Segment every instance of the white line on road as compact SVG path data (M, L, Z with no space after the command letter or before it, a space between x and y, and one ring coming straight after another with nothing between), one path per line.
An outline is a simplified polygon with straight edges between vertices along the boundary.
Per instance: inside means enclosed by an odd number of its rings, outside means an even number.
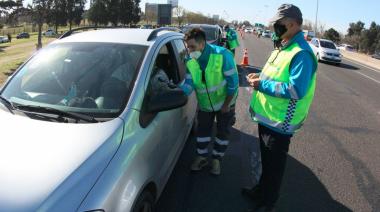
M379 73L380 73L380 70L378 70L368 66L361 63L359 63L353 60L346 58L344 59L347 60L351 62L364 67L371 70L376 72Z
M360 72L355 72L353 73L357 73L365 77L374 81L379 84L380 84L380 81L377 80L364 74Z

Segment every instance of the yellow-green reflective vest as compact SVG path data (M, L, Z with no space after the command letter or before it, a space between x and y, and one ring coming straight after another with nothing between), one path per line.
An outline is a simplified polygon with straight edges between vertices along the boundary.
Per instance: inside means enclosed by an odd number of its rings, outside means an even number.
M251 115L254 121L267 125L274 128L283 133L292 134L302 127L302 125L307 116L311 104L313 99L316 83L316 71L312 77L311 83L305 96L301 99L287 99L278 97L274 97L255 90L253 93L250 105L250 109ZM296 54L302 50L298 44L294 43L287 48L282 50L274 50L263 69L260 75L260 80L270 80L278 82L289 83L290 74L289 69L292 59ZM317 64L315 56L313 54L315 64Z
M231 40L227 39L228 44L230 49L232 50L239 46L239 44L238 39ZM231 30L227 32L227 38L231 37L232 30Z
M212 112L219 111L223 105L227 96L227 82L224 77L222 68L223 66L223 54L210 54L209 60L206 68L204 72L205 78L205 82L202 81L202 76L203 72L200 67L199 63L194 59L189 60L186 64L189 71L192 77L197 98L200 110L207 112ZM232 100L231 105L235 102Z

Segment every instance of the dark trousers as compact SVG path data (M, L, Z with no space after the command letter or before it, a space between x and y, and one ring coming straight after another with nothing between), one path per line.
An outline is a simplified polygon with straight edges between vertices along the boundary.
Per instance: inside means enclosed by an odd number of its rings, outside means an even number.
M229 143L229 139L231 127L231 121L234 115L233 109L229 112L225 113L221 113L220 111L216 112L210 112L198 111L198 115L197 118L198 122L197 133L197 154L206 157L208 154L208 146L211 141L212 131L214 123L215 117L217 122L217 131L214 144L214 148L212 152L213 158L221 160L225 153Z
M287 155L289 148L290 140L293 135L288 135L279 133L272 130L264 126L259 124L258 126L260 145L262 164L262 174L259 182L259 186L263 200L264 204L268 206L272 206L275 204L279 197L280 188L286 165Z

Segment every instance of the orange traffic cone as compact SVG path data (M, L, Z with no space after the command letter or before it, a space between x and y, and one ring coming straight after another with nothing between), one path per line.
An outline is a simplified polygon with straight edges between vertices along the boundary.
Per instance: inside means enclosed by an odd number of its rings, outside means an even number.
M248 66L249 65L248 58L248 51L246 47L244 50L244 53L243 58L241 64L243 66Z

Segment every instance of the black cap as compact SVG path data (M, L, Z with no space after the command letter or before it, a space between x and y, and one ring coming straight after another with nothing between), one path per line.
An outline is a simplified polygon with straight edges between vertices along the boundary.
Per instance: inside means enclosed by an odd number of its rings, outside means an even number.
M304 22L303 21L302 14L299 8L296 6L292 4L283 4L278 8L277 13L274 17L270 19L270 23L272 24L284 18L291 18L301 22L300 23Z

